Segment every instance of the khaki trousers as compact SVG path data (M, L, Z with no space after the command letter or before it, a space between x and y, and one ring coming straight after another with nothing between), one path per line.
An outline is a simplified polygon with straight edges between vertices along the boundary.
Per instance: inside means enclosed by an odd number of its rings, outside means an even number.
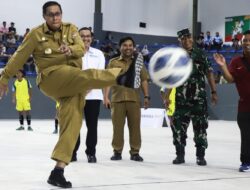
M53 151L51 158L57 161L62 161L67 164L71 161L72 153L79 135L82 124L82 120L84 101L84 96L87 90L92 89L105 88L103 87L111 86L116 84L116 78L121 70L119 68L103 70L97 70L93 69L85 70L84 71L78 68L63 65L57 69L50 72L45 75L41 74L41 81L39 85L40 88L43 93L51 98L60 102L59 113L59 118L60 130L59 139Z
M118 153L122 153L123 148L124 144L124 128L126 117L127 121L129 132L130 154L134 154L139 153L139 152L141 145L141 138L140 123L141 115L140 106L140 102L126 101L122 102L113 102L111 106L111 111L113 127L113 137L112 144L114 151Z

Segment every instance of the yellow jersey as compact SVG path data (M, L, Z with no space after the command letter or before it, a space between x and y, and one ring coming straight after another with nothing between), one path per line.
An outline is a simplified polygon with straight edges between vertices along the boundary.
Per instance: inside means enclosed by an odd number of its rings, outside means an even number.
M173 115L175 111L175 102L176 88L172 88L171 92L169 96L170 103L168 107L167 112L166 112L168 116L173 116ZM164 92L165 90L165 88L161 88L161 91Z
M30 98L29 92L29 88L30 89L32 88L31 84L26 78L22 78L21 82L16 79L13 85L12 90L12 91L16 93L16 100L26 100Z

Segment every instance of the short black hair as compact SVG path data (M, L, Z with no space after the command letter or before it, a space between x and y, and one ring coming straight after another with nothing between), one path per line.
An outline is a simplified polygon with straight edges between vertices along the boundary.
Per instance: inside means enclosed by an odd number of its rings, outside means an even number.
M120 46L126 41L131 40L133 44L134 48L135 46L135 42L133 38L129 36L121 38L119 42L119 46Z
M250 30L246 30L243 34L244 35L250 34Z
M94 35L94 33L92 31L92 27L84 27L80 28L78 32L82 31L83 30L89 30L91 34L92 38Z
M49 1L47 2L43 5L43 15L45 15L48 7L53 6L55 5L59 7L62 14L62 9L60 4L58 2L54 1Z
M22 69L17 70L20 72L21 72L23 77L25 77L25 73L26 74L24 70Z

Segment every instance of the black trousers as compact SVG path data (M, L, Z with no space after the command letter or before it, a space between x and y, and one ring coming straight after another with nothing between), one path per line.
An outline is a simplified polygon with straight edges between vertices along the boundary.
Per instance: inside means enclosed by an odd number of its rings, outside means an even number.
M86 100L86 103L84 108L84 112L87 129L86 144L86 148L85 153L88 155L95 155L96 151L97 139L97 132L98 118L100 111L100 106L101 100ZM73 156L76 156L76 154L79 148L80 144L80 133L75 147L75 148L73 152Z
M237 121L238 125L240 129L241 137L241 150L240 159L243 165L244 164L250 164L250 112L248 113L242 113L238 112Z

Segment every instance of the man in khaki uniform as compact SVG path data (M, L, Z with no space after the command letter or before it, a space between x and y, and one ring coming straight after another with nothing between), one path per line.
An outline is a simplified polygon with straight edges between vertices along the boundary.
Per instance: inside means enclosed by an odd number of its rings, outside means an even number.
M101 88L117 84L124 84L125 86L132 87L132 85L127 83L127 73L119 75L122 69L98 70L93 69L82 71L82 57L84 53L84 45L75 26L69 23L62 23L62 10L60 4L53 1L49 1L43 5L43 17L46 22L32 30L25 38L22 44L11 58L0 76L0 100L7 91L8 80L17 73L18 70L21 69L31 54L33 55L38 73L37 79L37 83L41 91L46 95L60 103L59 112L59 116L60 132L59 139L55 147L51 158L57 162L55 167L50 176L47 182L53 185L68 188L72 187L71 182L65 180L63 173L65 166L70 162L73 150L75 146L80 130L82 123L82 112L84 104L84 95L87 90Z
M140 118L141 120L140 105L140 89L132 89L117 85L112 87L111 103L109 99L110 86L105 90L105 94L104 101L105 106L109 108L111 104L111 111L113 127L113 136L112 145L114 150L114 154L111 158L111 160L121 160L122 158L121 154L123 149L124 143L124 128L126 117L128 123L130 142L130 159L136 161L143 161L143 158L139 154L139 152L141 145ZM143 58L141 54L134 55L134 51L135 43L131 37L126 37L121 39L119 44L120 48L121 56L116 58L112 59L108 65L108 68L121 68L125 71L129 69L131 64L134 62L142 62L141 66L140 77L141 85L144 95L144 108L148 109L149 103L148 84L147 79L148 77L146 69L143 63Z

